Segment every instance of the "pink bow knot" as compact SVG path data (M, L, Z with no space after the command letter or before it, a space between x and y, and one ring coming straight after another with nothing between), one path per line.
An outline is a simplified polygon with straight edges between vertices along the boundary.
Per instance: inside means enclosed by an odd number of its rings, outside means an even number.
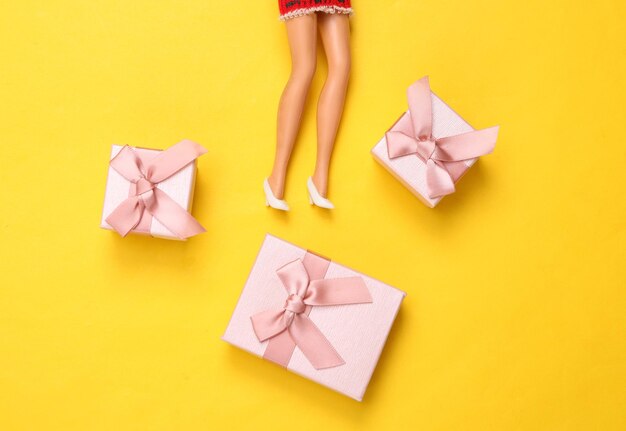
M124 236L137 227L146 213L150 217L154 217L179 238L185 239L205 231L203 227L183 208L156 186L161 182L172 176L207 151L197 143L188 140L184 140L165 150L149 161L145 167L136 152L130 146L125 146L110 162L111 167L131 183L128 197L105 219L120 235Z
M288 296L286 302L285 300L284 310L288 311L294 314L302 314L306 310L306 306L303 300L300 296L293 294Z
M302 260L298 259L277 270L277 274L288 295L283 307L279 309L271 309L252 315L251 320L255 334L261 342L272 339L286 332L293 342L316 369L321 369L335 367L345 363L327 339L309 317L310 308L316 306L346 305L355 304L372 303L372 298L366 285L361 277L353 277L311 280ZM281 348L289 349L284 344Z
M142 176L135 181L131 182L131 190L129 194L131 196L140 196L146 193L150 192L154 189L156 185Z
M432 158L435 152L436 148L436 141L432 138L420 138L416 143L416 151L420 158L424 160L428 160Z
M499 127L495 127L442 138L435 138L432 134L432 94L430 89L428 77L424 77L410 86L407 93L412 130L412 134L391 130L386 135L389 158L393 159L409 155L415 155L426 163L426 179L428 194L431 199L444 196L455 192L454 180L449 168L453 168L455 164L476 158L493 152L498 135Z

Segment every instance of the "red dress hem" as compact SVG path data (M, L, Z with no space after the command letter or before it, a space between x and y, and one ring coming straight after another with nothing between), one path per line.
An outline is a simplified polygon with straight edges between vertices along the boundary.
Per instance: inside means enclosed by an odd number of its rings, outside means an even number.
M353 13L350 0L279 0L280 19L284 21L285 20L301 16L319 12L328 13L348 14L349 15Z

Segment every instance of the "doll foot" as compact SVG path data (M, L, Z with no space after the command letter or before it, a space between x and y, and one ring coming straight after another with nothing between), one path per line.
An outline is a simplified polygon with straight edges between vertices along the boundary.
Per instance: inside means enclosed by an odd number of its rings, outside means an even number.
M283 211L289 211L289 207L286 201L276 198L271 188L267 179L265 179L263 185L264 190L266 198L266 205L275 209Z
M318 191L314 183L313 182L311 176L307 181L307 187L309 196L309 200L310 204L315 205L322 208L329 209L334 209L334 206L331 201L323 197Z

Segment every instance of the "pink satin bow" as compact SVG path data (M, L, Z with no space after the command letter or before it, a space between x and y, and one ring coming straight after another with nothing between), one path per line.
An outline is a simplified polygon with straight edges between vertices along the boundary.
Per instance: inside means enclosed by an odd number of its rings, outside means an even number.
M432 134L432 106L431 93L428 77L424 77L409 87L407 94L411 121L413 132L410 136L404 132L391 130L386 133L389 159L415 154L426 163L426 179L428 194L431 199L451 194L455 191L454 179L449 168L458 171L455 164L491 153L494 149L498 134L499 126L442 138L435 138Z
M251 316L254 331L260 342L270 340L270 347L273 341L277 341L271 349L273 357L267 358L279 363L286 363L292 352L291 341L296 344L315 369L322 369L336 367L345 363L330 343L308 316L311 306L322 306L372 303L372 298L362 278L356 277L311 280L302 260L298 259L277 270L278 276L287 292L288 296L282 309L267 310ZM285 339L285 334L289 335L291 340ZM287 357L286 361L279 359Z
M206 231L203 227L183 208L164 192L155 186L171 176L208 151L195 142L184 140L165 150L151 160L144 166L140 158L131 147L125 146L110 162L111 167L131 183L129 197L125 200L105 219L121 236L125 236L139 224L145 212L154 217L179 238L184 239Z

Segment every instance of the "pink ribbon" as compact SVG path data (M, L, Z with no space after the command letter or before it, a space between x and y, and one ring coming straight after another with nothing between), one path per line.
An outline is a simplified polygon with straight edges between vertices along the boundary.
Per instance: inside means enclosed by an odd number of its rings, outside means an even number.
M473 159L493 152L498 134L499 126L441 138L435 138L432 134L432 94L430 89L428 77L424 77L409 87L407 94L412 129L410 133L392 129L386 133L389 158L392 159L408 155L415 154L426 163L426 179L428 194L431 199L451 194L455 191L455 178L458 178L459 162Z
M323 277L330 262L308 252L303 261L299 259L288 264L276 271L288 295L282 308L267 310L251 316L254 331L259 341L270 341L263 357L284 366L288 364L295 347L299 348L315 369L323 369L344 365L344 361L328 340L311 320L308 316L312 306L322 306L372 303L372 298L362 278L354 277L327 279ZM310 279L315 276L320 276L320 279Z
M197 158L208 151L195 142L184 140L163 151L144 165L141 159L131 147L125 146L110 162L111 167L131 183L128 197L105 220L123 237L138 226L145 214L156 219L179 238L184 239L206 231L196 219L164 192L155 186L175 174Z

